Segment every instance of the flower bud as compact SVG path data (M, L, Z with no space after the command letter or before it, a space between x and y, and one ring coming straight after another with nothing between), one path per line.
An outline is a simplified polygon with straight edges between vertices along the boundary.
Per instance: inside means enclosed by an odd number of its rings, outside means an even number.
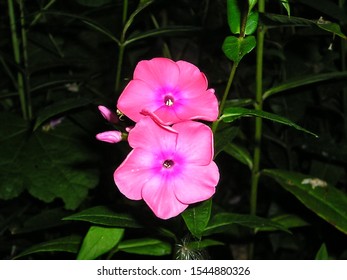
M122 133L118 131L107 131L100 133L96 135L96 139L97 139L104 142L113 143L117 143L121 141L122 139Z
M99 104L98 108L103 117L109 122L114 124L118 123L119 120L116 114L117 113L115 113L107 108L107 107L100 105Z

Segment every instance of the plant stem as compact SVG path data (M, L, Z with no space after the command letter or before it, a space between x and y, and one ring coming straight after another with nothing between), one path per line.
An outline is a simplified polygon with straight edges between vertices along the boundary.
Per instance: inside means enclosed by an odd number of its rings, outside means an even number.
M8 8L10 23L11 36L14 59L17 65L20 66L21 62L20 48L20 44L17 33L16 26L16 17L14 9L14 5L13 0L8 0ZM26 98L24 87L24 79L22 71L18 71L17 76L17 88L20 101L20 103L23 119L28 120L29 118L27 109Z
M123 0L123 6L122 21L122 25L124 26L126 22L127 18L128 8L128 0Z
M228 81L222 99L220 103L219 110L219 117L223 112L228 95L234 78L238 65L238 63L237 62L233 62ZM217 130L219 123L219 121L218 120L213 123L212 128L213 133L215 133Z

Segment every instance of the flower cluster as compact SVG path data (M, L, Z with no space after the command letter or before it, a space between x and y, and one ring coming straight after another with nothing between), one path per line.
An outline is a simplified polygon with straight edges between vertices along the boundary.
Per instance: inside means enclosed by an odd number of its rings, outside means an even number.
M195 120L214 121L218 118L218 102L213 89L209 89L205 75L193 64L183 61L175 62L166 58L156 58L139 62L135 69L133 77L119 97L117 109L136 123L133 128L127 128L129 145L133 149L114 173L114 180L120 192L130 199L135 200L144 200L158 218L167 219L178 215L186 209L188 205L208 199L215 193L215 188L219 180L219 173L218 168L213 160L213 134L210 127ZM123 138L122 133L118 131L108 131L96 135L99 140L117 144ZM116 115L104 107L98 106L105 119L112 123L117 122Z

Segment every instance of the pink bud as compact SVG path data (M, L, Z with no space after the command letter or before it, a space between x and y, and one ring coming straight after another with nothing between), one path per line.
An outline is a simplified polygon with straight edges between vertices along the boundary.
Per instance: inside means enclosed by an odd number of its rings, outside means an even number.
M107 107L100 105L99 104L98 108L103 117L109 122L114 124L118 123L118 119L119 120L116 114L117 113L115 113L107 108Z
M117 143L121 141L122 139L122 133L118 131L107 131L100 133L96 135L96 139L98 139L98 140L110 143Z

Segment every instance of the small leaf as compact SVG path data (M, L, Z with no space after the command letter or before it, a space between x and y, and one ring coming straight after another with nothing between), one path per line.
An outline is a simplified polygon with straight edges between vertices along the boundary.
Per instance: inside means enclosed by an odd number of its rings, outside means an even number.
M290 11L290 7L289 2L288 0L280 0L280 1L286 10L287 11L287 15L289 16L291 15Z
M329 257L327 249L325 243L323 243L317 253L315 257L315 260L329 260Z
M217 131L214 138L215 148L215 157L221 152L222 152L227 145L236 137L239 131L239 129L238 127L230 126L225 126L227 127L219 128Z
M278 223L274 222L269 219L259 217L252 215L241 214L227 213L219 213L212 217L203 234L204 236L212 234L217 233L225 232L226 229L232 225L236 224L239 225L256 229L257 230L262 230L263 228L275 230L280 230L284 231L289 232L287 229Z
M307 207L323 219L330 223L335 227L346 234L347 234L347 195L343 192L332 186L326 182L321 180L318 178L312 178L309 176L304 174L282 170L272 169L263 170L263 174L275 179L283 188L290 192Z
M118 247L119 250L122 251L129 253L144 255L157 256L162 256L167 255L171 253L171 248L170 244L161 240L152 238L140 238L142 239L138 239L126 240L120 243Z
M281 225L285 228L288 229L306 226L310 225L304 220L298 216L294 215L286 214L284 215L283 215L271 218L271 220ZM264 227L258 230L261 231L273 231L273 229L272 227L268 228Z
M130 214L124 213L118 213L113 211L109 208L104 206L97 206L92 208L87 209L80 212L67 217L63 218L63 220L71 220L84 221L100 225L116 227L133 228L140 228L141 226Z
M233 36L229 36L225 38L225 39L222 46L222 49L225 55L231 60L236 63L239 63L243 57L245 55L252 51L255 47L256 45L256 41L254 36L240 37L238 38Z
M203 202L196 206L192 207L189 208L182 213L182 216L188 228L192 235L198 238L200 238L210 218L212 202L212 200L210 199L204 202Z
M258 1L259 0L248 0L249 6L249 13L251 11Z
M250 35L254 33L257 28L258 24L259 17L259 13L256 11L251 11L248 16L246 24L245 33L246 35Z
M240 33L241 23L241 11L239 5L239 1L237 0L227 0L227 14L228 22L230 29L233 34L238 34Z
M97 226L91 226L84 239L77 257L78 260L93 260L104 254L108 252L118 244L123 237L124 229L116 228L101 227Z
M305 129L291 121L285 118L278 115L263 111L250 109L239 107L228 107L230 108L225 108L225 109L220 119L227 123L233 122L234 121L241 117L247 117L252 116L264 118L269 120L290 126L296 129L307 133L312 135L316 137L318 137L317 135Z
M77 253L82 239L80 236L69 236L65 237L56 239L50 241L35 245L16 256L14 259L16 259L24 257L24 256L36 253L43 253L47 252L49 253L56 252L60 252Z

